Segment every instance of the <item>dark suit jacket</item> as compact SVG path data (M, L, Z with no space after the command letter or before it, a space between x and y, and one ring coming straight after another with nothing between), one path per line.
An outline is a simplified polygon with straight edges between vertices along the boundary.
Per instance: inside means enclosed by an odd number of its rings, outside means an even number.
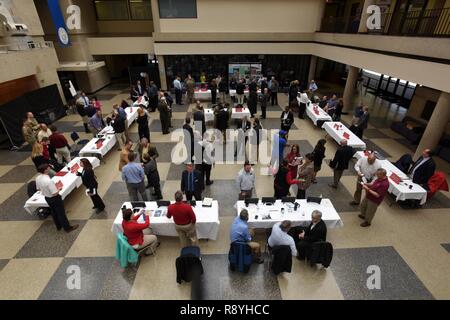
M81 176L83 185L92 193L93 191L93 189L97 189L98 188L98 184L95 177L94 172L93 170L83 170L83 172L82 173L78 173L79 176Z
M245 88L245 84L241 83L238 83L236 86L236 93L239 94L244 94Z
M194 170L194 187L195 191L200 192L205 189L204 188L204 183L203 185L204 180L201 172L197 170ZM181 190L182 192L186 192L188 187L188 180L187 182L188 176L188 171L186 170L182 173L181 186Z
M428 181L434 173L436 168L435 161L431 158L428 160L419 167L417 169L414 174L413 178L413 182L422 185L427 184ZM412 172L417 164L418 165L423 158L424 157L420 157L414 164L410 171L412 174Z
M216 122L217 129L221 131L224 130L228 129L229 117L229 112L223 109L219 111L217 115L217 124Z
M359 119L358 123L357 121L357 126L360 130L364 130L367 129L370 116L369 113L364 113Z
M145 86L142 83L141 85L141 90L138 89L140 88L136 85L134 88L134 89L139 95L140 96L144 95L144 93L146 90Z
M326 241L327 229L327 228L323 220L321 220L311 231L312 222L305 231L305 235L304 240L305 241L312 243L319 241Z
M286 120L287 121L284 121L284 117L287 112L285 111L283 111L281 116L280 119L283 125L291 127L291 126L294 122L294 116L292 112L288 111L288 116Z
M348 169L349 163L355 153L355 151L352 147L348 146L344 146L337 150L334 159L330 162L330 166L335 169L338 170L344 170Z
M196 122L201 122L202 124L202 129L201 127L202 135L206 132L206 127L205 116L203 111L197 110L199 111L194 112L193 116L194 122L195 126L196 125ZM200 131L198 127L196 126L194 127L197 128L195 129Z

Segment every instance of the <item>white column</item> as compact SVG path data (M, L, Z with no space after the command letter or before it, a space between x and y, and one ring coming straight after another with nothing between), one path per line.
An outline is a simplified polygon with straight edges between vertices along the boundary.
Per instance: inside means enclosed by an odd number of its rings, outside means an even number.
M352 109L352 101L355 93L355 89L356 83L358 78L359 68L353 66L349 66L349 70L345 87L343 96L344 104L344 111L348 111Z
M165 69L165 65L164 56L160 55L157 55L157 56L159 71L161 85L161 89L164 90L168 90L167 85L167 81Z
M414 157L416 160L421 154L424 149L429 149L433 150L438 144L441 138L445 131L450 119L450 93L445 92L441 92L441 93L431 117L426 127L425 131L421 140L416 150Z
M310 61L309 73L308 78L308 82L315 79L315 75L317 62L317 56L312 55Z

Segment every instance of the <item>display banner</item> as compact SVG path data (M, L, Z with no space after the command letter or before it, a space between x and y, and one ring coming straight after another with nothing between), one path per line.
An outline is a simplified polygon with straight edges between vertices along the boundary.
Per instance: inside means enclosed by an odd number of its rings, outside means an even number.
M47 0L48 5L53 21L60 44L64 47L70 47L71 45L68 30L66 26L64 17L61 10L60 5L58 0Z

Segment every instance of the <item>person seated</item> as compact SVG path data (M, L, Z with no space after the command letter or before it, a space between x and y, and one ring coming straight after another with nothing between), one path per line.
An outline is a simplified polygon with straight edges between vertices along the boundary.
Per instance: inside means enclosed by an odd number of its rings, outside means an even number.
M394 163L393 164L404 173L406 174L408 173L411 166L414 162L411 155L409 154L403 154L405 155L401 156L399 160Z
M156 249L160 244L158 241L156 236L151 233L149 217L142 212L136 215L133 215L133 211L131 209L123 210L123 219L122 226L124 231L123 233L127 238L129 243L135 250L139 250L145 247L149 246L149 248L146 252L146 255L149 255L156 251ZM145 223L142 224L137 221L143 214Z
M326 225L322 219L322 213L317 210L312 212L310 225L306 228L293 228L291 231L291 235L293 236L298 252L298 259L301 260L309 259L311 252L313 244L320 241L326 241L327 229ZM301 232L297 231L301 230Z
M260 264L264 262L261 256L261 252L260 243L252 241L254 234L254 230L249 228L247 223L249 218L248 211L245 209L243 209L238 217L235 218L230 231L230 239L232 243L237 242L247 243L250 247L252 251L253 257L255 262Z
M297 251L295 242L292 236L288 234L291 228L291 221L285 220L277 223L273 226L271 234L268 240L268 244L270 248L275 248L273 247L285 245L290 246L292 256L297 256Z
M436 167L434 160L432 158L432 151L429 149L425 149L422 153L421 157L415 162L410 170L409 174L412 179L414 183L425 186L428 182L428 181L433 175L435 171Z

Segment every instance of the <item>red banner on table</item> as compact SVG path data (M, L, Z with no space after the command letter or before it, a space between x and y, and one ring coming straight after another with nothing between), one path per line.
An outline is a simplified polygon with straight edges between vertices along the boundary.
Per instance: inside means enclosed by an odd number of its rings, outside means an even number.
M401 178L396 174L393 172L390 176L390 178L394 183L399 184L401 182Z
M345 139L349 139L350 137L350 135L346 132L344 132L343 136Z
M58 189L62 189L63 187L63 183L61 181L57 181L55 184Z
M239 107L240 108L235 108L236 112L243 112L243 108Z
M76 173L80 167L78 163L74 164L71 168L71 173Z
M63 177L69 172L64 171L59 171L61 172L58 172L54 175L59 177Z

